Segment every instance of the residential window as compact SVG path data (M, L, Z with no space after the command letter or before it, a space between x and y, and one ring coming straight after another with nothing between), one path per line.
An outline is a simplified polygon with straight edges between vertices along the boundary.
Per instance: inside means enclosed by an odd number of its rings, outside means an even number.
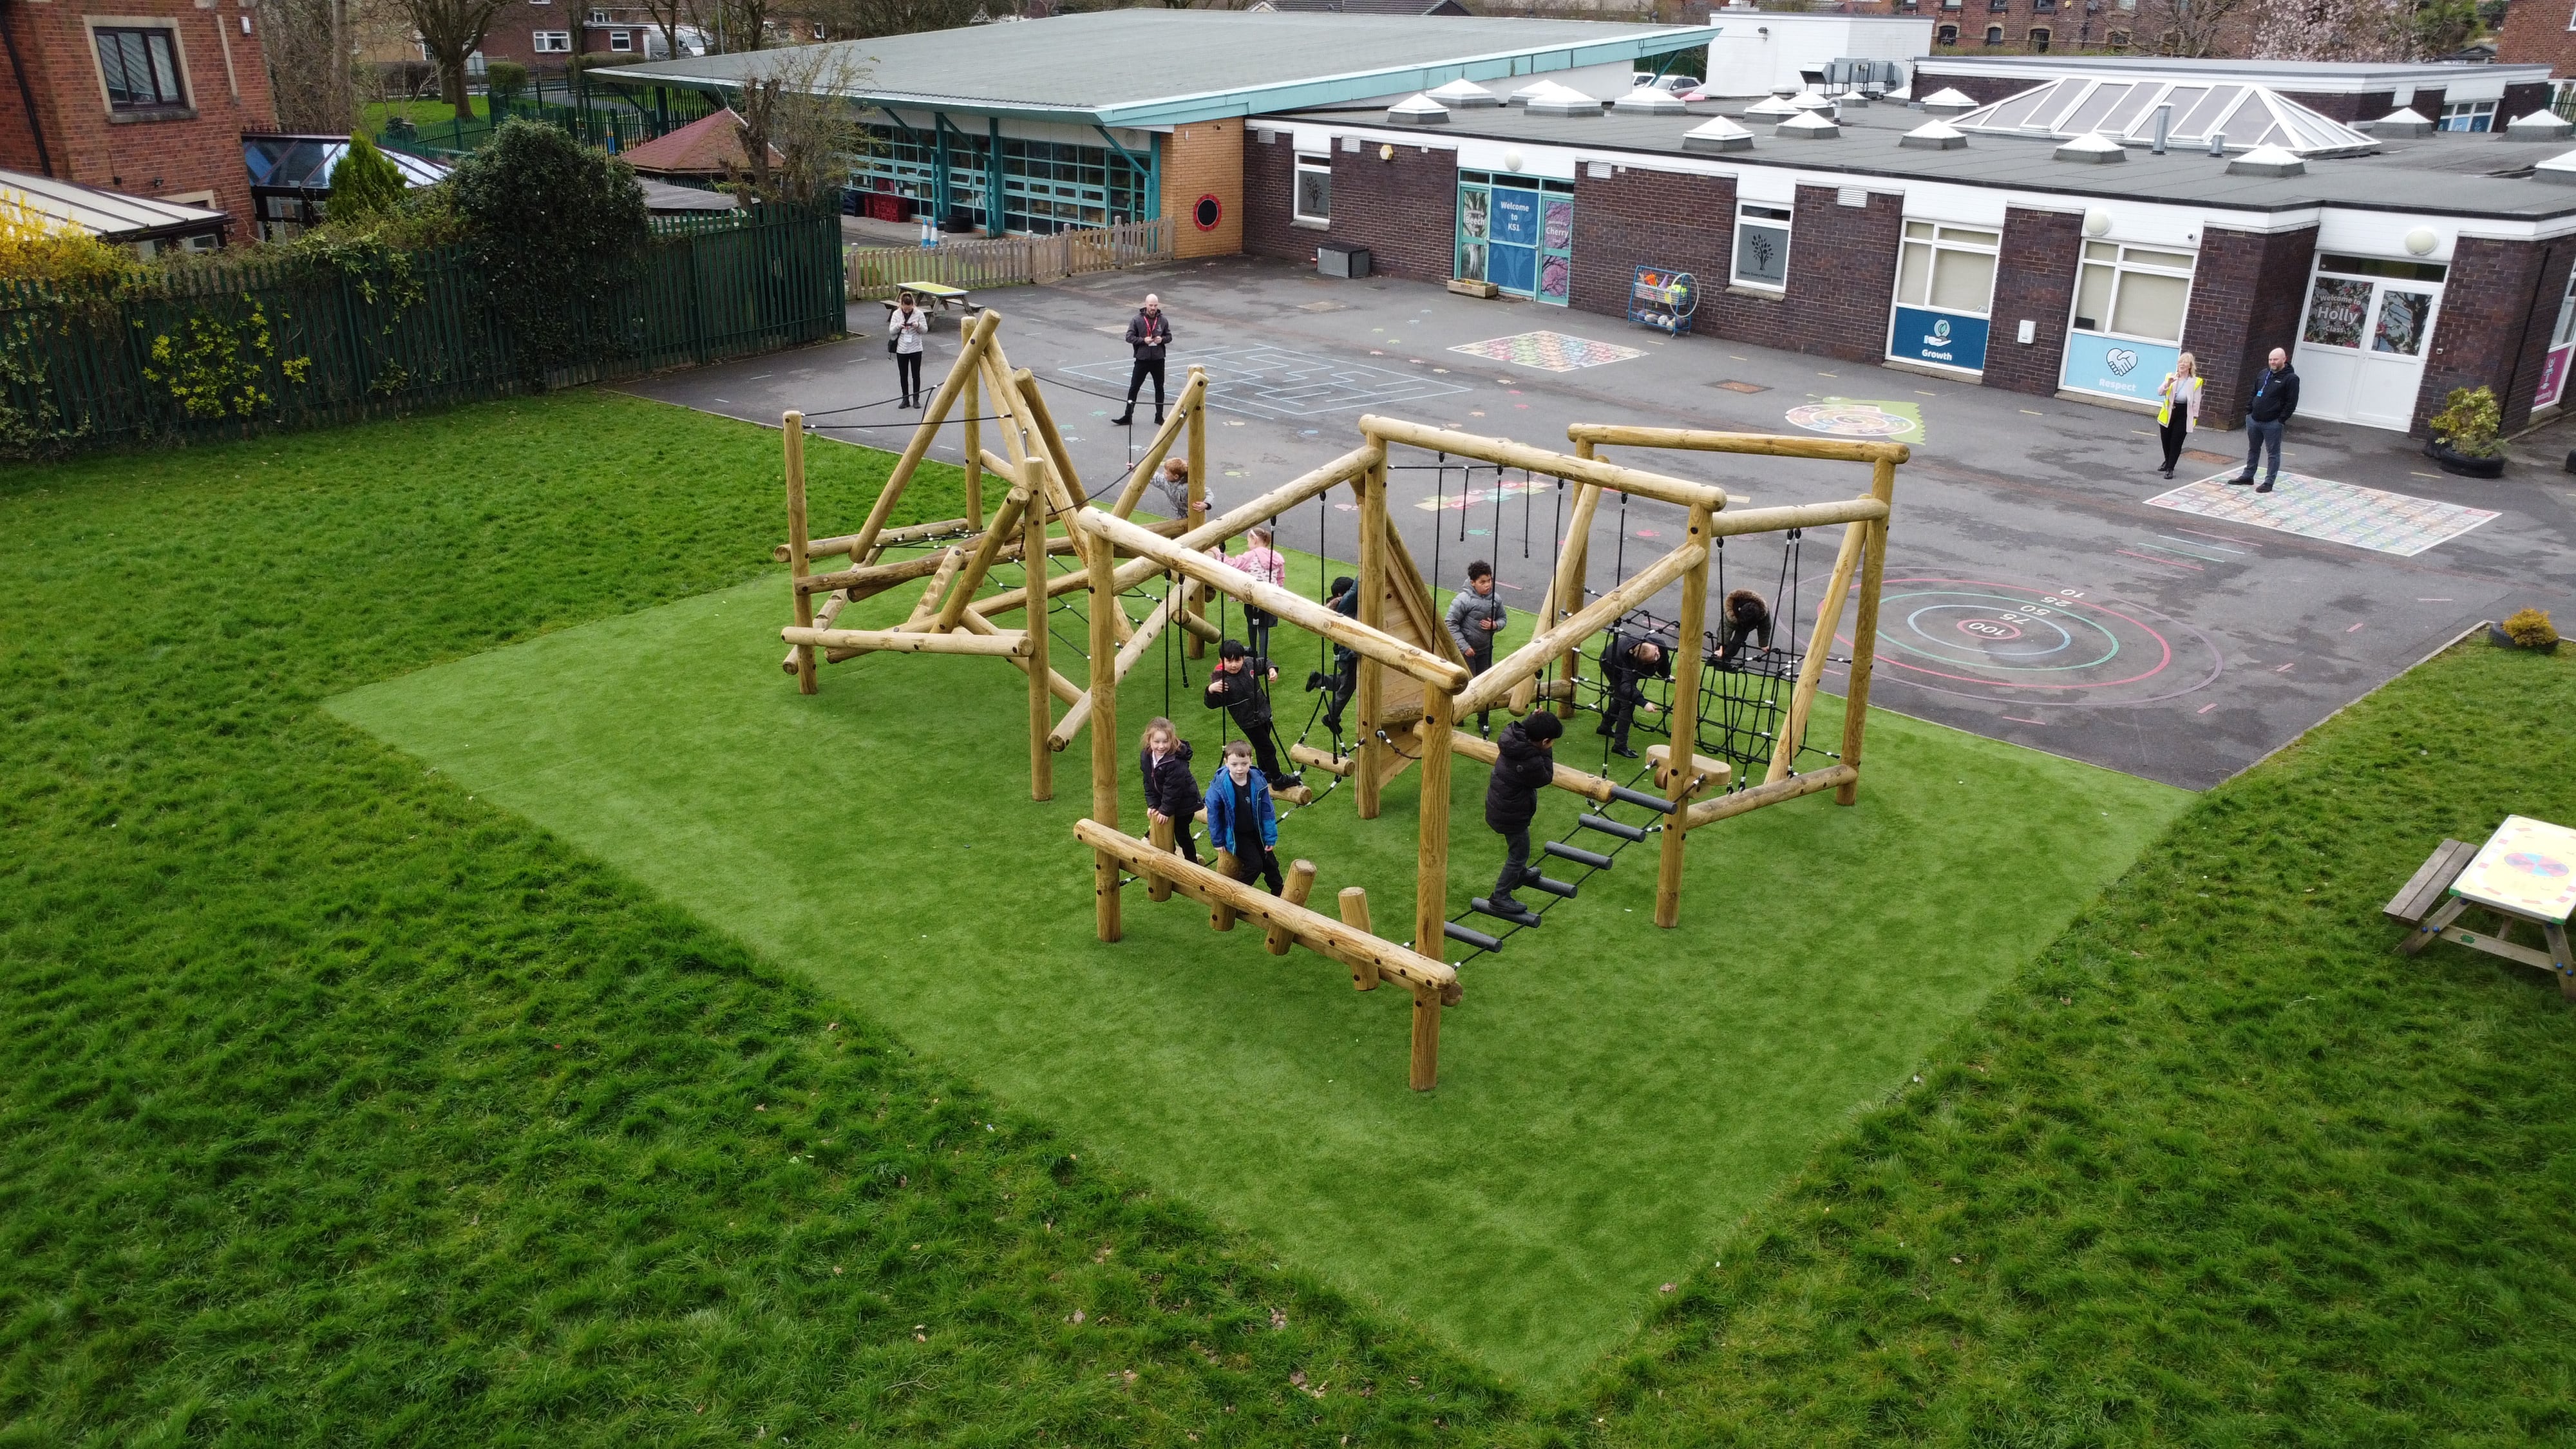
M1790 207L1749 203L1739 203L1734 247L1733 280L1740 285L1771 290L1785 290L1793 213Z
M627 52L632 50L631 32L622 30L609 32L609 47L612 52Z
M1943 25L1938 28L1937 44L1944 47L1954 47L1958 44L1960 32L1957 25Z
M2075 330L2172 343L2180 340L2195 257L2189 252L2089 241L2084 247L2073 320Z
M2497 101L2481 101L2447 103L2443 106L2437 129L2448 132L2489 132L2493 129Z
M131 111L185 106L187 102L182 85L174 30L157 27L98 27L93 31L108 102L112 111Z
M2033 0L2032 10L2036 13L2054 13L2056 9L2056 0Z
M589 13L589 23L606 26L610 21L610 12L603 8L594 8Z
M540 31L532 33L533 51L540 54L553 53L570 53L572 49L570 32L556 32Z
M2046 53L2050 48L2051 32L2046 29L2032 29L2027 36L2027 47L2033 53Z
M1990 25L1985 32L1984 43L1987 47L1998 48L2002 46L2004 35L2003 27L1999 25Z
M1293 194L1293 215L1296 220L1329 224L1331 210L1332 172L1330 154L1298 154L1295 158L1295 170Z

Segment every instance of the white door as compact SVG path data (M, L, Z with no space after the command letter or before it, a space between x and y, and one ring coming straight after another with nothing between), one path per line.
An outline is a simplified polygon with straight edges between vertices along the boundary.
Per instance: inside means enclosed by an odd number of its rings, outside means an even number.
M2436 321L2445 268L2440 265L2324 255L2319 257L2294 362L2302 379L2301 413L2316 417L2402 430L2411 424L2429 340Z

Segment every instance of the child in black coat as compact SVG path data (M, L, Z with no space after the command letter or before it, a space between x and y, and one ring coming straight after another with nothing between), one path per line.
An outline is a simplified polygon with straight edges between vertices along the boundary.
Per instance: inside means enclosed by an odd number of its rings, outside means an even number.
M1174 823L1177 853L1194 863L1199 863L1194 844L1194 817L1203 802L1191 768L1192 749L1188 742L1178 739L1172 721L1158 716L1148 722L1141 740L1139 769L1149 821L1157 823L1167 818Z
M1542 710L1506 726L1498 742L1499 755L1490 775L1485 804L1486 824L1504 837L1507 857L1487 902L1501 913L1525 912L1511 892L1538 874L1528 866L1531 848L1530 827L1536 812L1539 792L1550 784L1555 769L1552 746L1562 733L1562 723L1554 713Z
M1268 686L1277 680L1277 671L1265 657L1253 653L1240 641L1228 639L1221 644L1219 665L1211 673L1204 698L1208 708L1226 710L1239 730L1252 745L1265 778L1276 784L1294 784L1296 776L1282 772L1276 745Z

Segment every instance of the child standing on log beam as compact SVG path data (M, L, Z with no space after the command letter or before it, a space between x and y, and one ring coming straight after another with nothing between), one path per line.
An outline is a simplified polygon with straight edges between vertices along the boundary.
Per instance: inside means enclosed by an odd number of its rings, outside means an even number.
M1239 739L1225 745L1222 766L1209 785L1205 799L1212 844L1232 855L1237 879L1247 883L1259 877L1274 896L1282 892L1284 881L1276 857L1277 821L1268 781L1253 763L1254 748Z
M1194 818L1203 803L1190 764L1192 753L1190 743L1178 739L1172 722L1160 716L1149 721L1141 739L1139 774L1142 780L1149 822L1158 823L1167 818L1173 823L1178 854L1193 863L1199 863L1194 844Z
M1277 672L1268 659L1249 650L1243 642L1227 638L1220 647L1220 666L1211 673L1204 700L1208 708L1226 710L1257 756L1264 779L1295 781L1294 777L1283 775L1277 754L1268 685L1277 681Z
M1506 726L1498 743L1499 754L1491 772L1485 803L1486 824L1505 839L1506 858L1488 902L1505 914L1525 911L1511 892L1537 875L1528 865L1531 849L1530 826L1535 817L1539 792L1554 780L1553 744L1562 735L1563 724L1554 713L1542 709Z

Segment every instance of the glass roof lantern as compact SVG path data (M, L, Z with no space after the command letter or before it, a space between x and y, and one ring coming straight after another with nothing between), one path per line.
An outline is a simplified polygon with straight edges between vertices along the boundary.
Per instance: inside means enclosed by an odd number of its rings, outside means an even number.
M2063 140L2096 132L2130 144L2153 143L2160 110L2170 115L2166 135L2172 145L2200 149L2220 135L2227 151L2242 152L2269 145L2306 157L2371 154L2380 148L2372 137L2262 86L2228 81L2105 78L2073 76L2047 82L1957 117L1949 124L1971 133Z

